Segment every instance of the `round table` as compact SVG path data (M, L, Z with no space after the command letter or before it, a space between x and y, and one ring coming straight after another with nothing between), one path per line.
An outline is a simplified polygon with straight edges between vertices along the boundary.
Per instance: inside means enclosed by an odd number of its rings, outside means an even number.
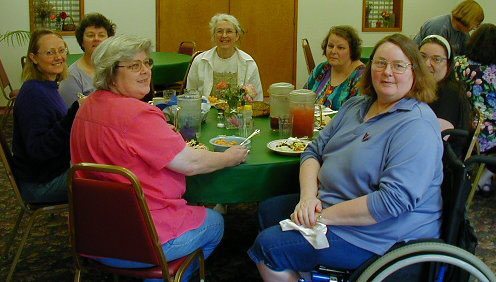
M212 204L219 203L229 204L233 203L256 202L277 195L299 192L299 156L283 156L269 150L266 145L270 141L279 139L279 133L270 129L269 117L262 117L254 119L254 129L260 129L261 133L251 139L251 146L249 155L246 162L238 166L227 168L211 173L187 177L187 191L185 197L189 202L194 203ZM208 115L206 123L202 124L201 134L199 141L214 150L208 140L220 134L229 135L238 135L238 131L217 128L217 110L211 109Z
M192 56L171 52L152 52L151 57L154 61L154 65L152 69L152 77L154 85L170 85L183 80ZM79 59L83 54L68 54L67 60L67 64L70 65Z
M179 81L183 80L192 56L171 52L152 52L151 57L154 61L154 66L152 70L153 85L169 85Z

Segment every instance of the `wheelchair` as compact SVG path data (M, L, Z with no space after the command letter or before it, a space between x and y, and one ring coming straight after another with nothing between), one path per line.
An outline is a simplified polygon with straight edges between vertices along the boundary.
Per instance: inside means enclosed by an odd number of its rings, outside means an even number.
M496 165L496 157L477 155L468 158L464 161L453 149L449 142L444 141L443 170L444 177L441 189L443 201L443 217L441 239L423 240L416 240L405 243L399 243L394 246L382 257L374 257L355 270L331 269L324 266L318 266L315 271L311 272L312 281L316 282L323 281L334 281L339 282L356 281L360 282L371 281L459 281L473 281L474 277L478 281L496 281L496 276L481 260L474 255L477 239L473 230L466 216L466 206L471 187L471 173L480 164Z

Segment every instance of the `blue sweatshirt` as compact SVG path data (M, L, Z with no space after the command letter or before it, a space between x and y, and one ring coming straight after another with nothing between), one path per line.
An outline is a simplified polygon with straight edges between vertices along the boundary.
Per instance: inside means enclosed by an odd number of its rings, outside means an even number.
M414 239L439 237L441 224L442 202L440 187L443 178L442 165L443 146L440 136L440 127L436 117L428 105L414 99L404 98L387 112L364 122L364 118L372 102L371 98L362 96L352 98L346 102L332 121L309 146L302 155L301 162L313 157L321 163L318 179L320 184L318 195L324 208L368 194L367 208L378 223L366 226L329 226L330 230L351 244L381 255L397 242Z
M14 116L13 137L14 173L18 180L35 183L46 183L62 173L70 167L70 155L69 144L70 130L79 105L77 101L68 109L58 92L57 82L51 81L30 80L23 83L15 103L13 112Z

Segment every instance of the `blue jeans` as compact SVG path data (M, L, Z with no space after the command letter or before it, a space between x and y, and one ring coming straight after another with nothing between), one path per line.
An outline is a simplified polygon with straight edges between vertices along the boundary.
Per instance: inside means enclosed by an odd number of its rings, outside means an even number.
M277 271L290 270L304 272L308 272L314 269L318 265L324 265L332 268L355 269L376 254L355 246L349 243L333 233L332 232L332 226L328 226L328 231L326 235L331 247L317 250L313 248L298 231L282 231L278 223L280 220L287 219L294 210L294 208L299 199L297 194L274 197L263 202L259 205L259 220L262 231L257 237L252 247L248 250L248 254L255 263L263 262L272 270Z
M68 183L67 185L68 170L67 170L61 174L50 181L46 183L41 184L39 183L25 182L21 180L19 182L21 193L24 200L30 203L47 203L68 202Z
M187 232L178 237L167 242L162 245L162 249L168 262L188 255L197 249L202 248L205 258L208 258L221 241L224 231L224 219L219 213L210 209L207 209L207 216L205 222L199 227L193 230ZM146 263L136 262L126 260L110 258L98 258L97 260L102 263L109 266L123 268L142 268L151 267L152 265ZM187 270L183 276L183 281L189 281L192 274L199 268L198 261L194 261L196 262ZM144 281L164 281L161 279L147 279Z

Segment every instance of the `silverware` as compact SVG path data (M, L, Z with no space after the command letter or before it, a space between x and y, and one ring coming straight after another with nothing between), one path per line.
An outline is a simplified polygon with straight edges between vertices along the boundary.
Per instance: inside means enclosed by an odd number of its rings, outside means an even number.
M246 142L254 136L260 133L260 131L261 130L257 129L243 141L240 144L240 146L244 145Z

